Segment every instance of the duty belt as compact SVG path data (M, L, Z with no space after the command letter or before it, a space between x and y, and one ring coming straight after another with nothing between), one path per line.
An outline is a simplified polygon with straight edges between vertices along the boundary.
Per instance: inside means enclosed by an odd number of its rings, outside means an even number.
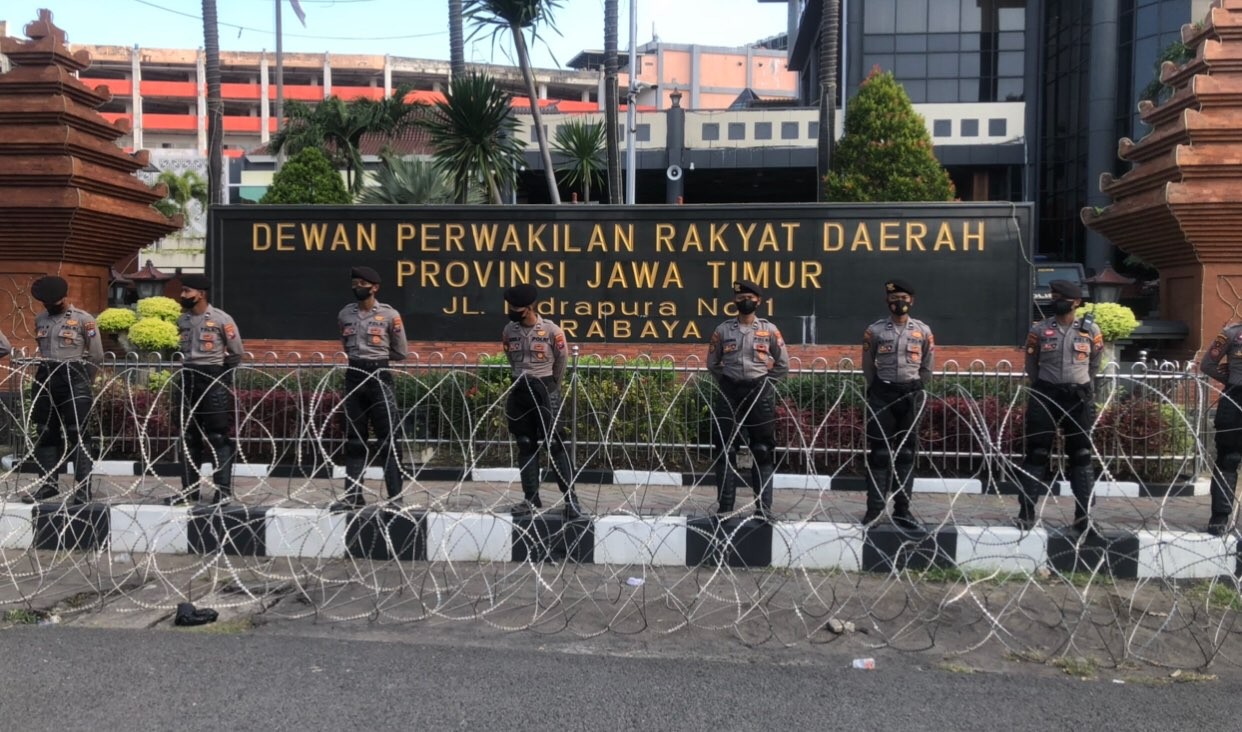
M388 368L389 364L389 360L366 360L350 358L348 362L349 367L351 368L369 371L373 371Z
M895 393L906 394L917 391L921 391L924 387L923 383L921 379L917 379L905 382L890 382L877 379L873 384L871 388L874 390L886 391Z

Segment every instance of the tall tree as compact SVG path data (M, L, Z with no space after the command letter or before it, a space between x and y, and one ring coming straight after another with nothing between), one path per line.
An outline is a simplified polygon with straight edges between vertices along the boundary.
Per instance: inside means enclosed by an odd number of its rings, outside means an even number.
M437 167L451 180L457 202L465 204L472 189L480 182L492 203L501 204L501 186L514 178L524 147L516 137L517 123L510 110L511 98L488 74L468 70L463 76L452 78L442 100L434 104L429 114L418 119L417 124L428 132Z
M223 105L221 89L220 52L216 0L202 0L202 15L204 31L205 72L207 88L208 180L208 205L220 204L222 199L223 157Z
M196 201L205 211L210 201L208 183L194 171L190 170L180 174L170 170L165 170L160 173L156 181L165 185L168 192L165 198L152 204L155 208L165 215L171 217L178 214L182 214L185 227L189 225L192 212L190 204Z
M607 178L608 200L611 204L621 204L621 184L618 119L619 112L618 95L618 31L619 25L618 0L604 0L605 20L604 44L605 100L605 131L607 150Z
M511 33L519 64L525 83L551 203L557 204L561 203L547 135L543 125L525 32L529 29L533 41L539 39L539 29L542 24L556 32L553 11L560 7L562 0L465 0L464 15L474 26L473 35L491 26L494 42L497 35L507 31Z
M587 122L581 119L572 119L565 124L558 127L555 136L554 150L565 159L558 168L563 172L566 183L570 186L580 186L584 203L590 201L591 182L600 178L606 170L606 163L600 156L605 146L604 125L600 122Z
M451 76L456 77L465 73L464 47L463 18L463 0L448 0L450 35L450 62Z
M824 183L827 200L853 202L912 202L953 200L955 193L951 178L934 155L932 141L923 118L917 114L903 87L896 82L891 72L881 73L877 70L870 75L853 98L846 114L844 134L836 151L837 158Z
M375 174L375 184L364 189L357 199L360 204L415 205L452 203L453 191L442 173L431 164L418 160L409 160L386 153L382 158L382 166Z
M292 155L308 147L321 147L331 155L333 163L345 168L348 187L355 194L361 191L365 183L365 166L360 147L364 135L373 134L390 140L414 123L412 112L419 106L405 101L411 90L408 86L401 86L390 97L380 100L356 99L347 103L335 95L313 106L297 102L289 102L286 106L286 124L272 136L268 146L271 152Z
M826 189L823 183L831 168L835 142L835 119L838 65L839 23L839 0L819 0L821 4L821 15L819 31L819 49L818 70L820 97L819 106L818 165L818 198L823 202Z

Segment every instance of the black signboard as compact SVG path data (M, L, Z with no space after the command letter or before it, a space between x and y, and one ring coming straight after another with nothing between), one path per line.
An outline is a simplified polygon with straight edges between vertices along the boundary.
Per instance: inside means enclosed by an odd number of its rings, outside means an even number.
M769 296L759 313L775 322L790 344L845 344L858 342L867 323L886 315L882 283L891 276L906 279L918 290L912 315L930 323L940 343L967 345L1018 345L1028 328L1031 298L1030 206L1008 204L796 204L790 205L578 206L230 206L211 209L207 268L214 284L213 302L233 315L246 337L272 339L335 339L337 312L350 301L349 270L361 264L375 268L384 280L378 297L403 313L411 340L496 341L506 321L503 291L514 283L531 282L540 288L541 314L559 323L573 342L644 344L705 341L719 322L730 315L731 282L745 278L761 284Z

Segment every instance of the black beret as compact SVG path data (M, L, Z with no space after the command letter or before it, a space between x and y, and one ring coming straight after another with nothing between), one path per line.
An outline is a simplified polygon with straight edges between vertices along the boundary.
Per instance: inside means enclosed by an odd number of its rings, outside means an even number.
M353 267L351 270L351 279L358 279L363 280L371 284L377 285L381 284L381 278L373 268L363 266L361 267Z
M59 276L45 276L35 281L31 287L31 293L34 298L44 303L55 303L66 297L68 292L68 282Z
M193 273L182 275L181 280L182 286L187 288L204 291L210 290L211 282L209 278L202 274Z
M1082 299L1082 293L1080 287L1071 280L1053 280L1048 284L1052 293L1061 295L1063 298L1072 299Z
M885 284L885 290L887 294L898 293L905 293L914 296L915 292L911 285L906 281L899 279L890 279Z
M763 293L760 287L754 282L747 280L741 280L733 282L733 293L738 294L749 293L761 298L763 297Z
M506 302L515 307L527 307L534 303L538 297L538 290L534 285L526 284L520 284L509 288L505 293L504 298Z

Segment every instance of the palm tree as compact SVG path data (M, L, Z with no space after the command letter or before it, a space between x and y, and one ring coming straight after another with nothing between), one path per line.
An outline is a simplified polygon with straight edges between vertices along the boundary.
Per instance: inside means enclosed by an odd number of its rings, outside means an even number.
M819 66L818 71L820 92L819 113L817 199L822 202L826 196L824 182L830 168L835 140L835 115L837 64L837 53L839 37L839 0L821 0L821 16L819 32Z
M465 73L463 31L463 0L448 0L450 35L450 62L451 76L456 77Z
M464 75L451 79L443 100L434 104L428 115L419 118L416 123L428 132L435 157L435 166L452 182L455 200L465 204L472 188L480 183L494 204L502 203L500 189L505 182L514 179L524 146L516 137L518 123L511 113L511 97L488 74L468 70Z
M391 205L434 204L452 203L453 199L453 190L441 172L433 165L420 160L405 159L391 154L384 154L382 158L382 167L378 169L374 177L374 185L366 187L358 197L358 203Z
M216 4L215 0L202 0L202 15L204 31L205 72L207 88L206 100L207 105L208 159L208 203L213 205L221 202L223 145L222 141L223 105L221 87L220 54Z
M389 97L382 100L356 99L346 103L335 95L313 106L291 101L287 104L285 110L287 122L269 141L270 152L292 155L308 147L319 147L329 154L334 164L345 168L347 188L354 194L361 192L364 184L365 165L360 148L361 139L366 135L372 134L391 139L413 124L412 112L420 106L404 101L411 90L409 86L401 86Z
M605 18L604 47L605 59L604 63L605 79L605 132L607 148L607 182L609 203L618 205L621 201L621 181L620 170L618 116L619 112L618 97L617 61L618 33L618 0L604 0Z
M152 205L166 216L171 217L181 213L185 225L189 224L191 216L190 203L197 202L205 211L210 201L208 183L194 171L187 171L181 174L166 169L160 173L155 183L165 185L168 192L164 199L156 202Z
M546 133L543 126L525 33L529 28L533 40L539 40L538 31L541 23L556 31L552 11L560 7L561 0L465 0L464 15L475 27L472 36L490 25L493 29L493 43L497 35L507 31L511 33L526 87L549 194L552 203L557 204L561 203Z
M573 119L557 128L554 147L555 151L566 158L558 168L565 174L565 182L571 186L577 185L581 187L583 202L589 202L591 182L600 178L607 169L601 154L605 146L605 134L604 125L600 122L589 122L579 119Z

